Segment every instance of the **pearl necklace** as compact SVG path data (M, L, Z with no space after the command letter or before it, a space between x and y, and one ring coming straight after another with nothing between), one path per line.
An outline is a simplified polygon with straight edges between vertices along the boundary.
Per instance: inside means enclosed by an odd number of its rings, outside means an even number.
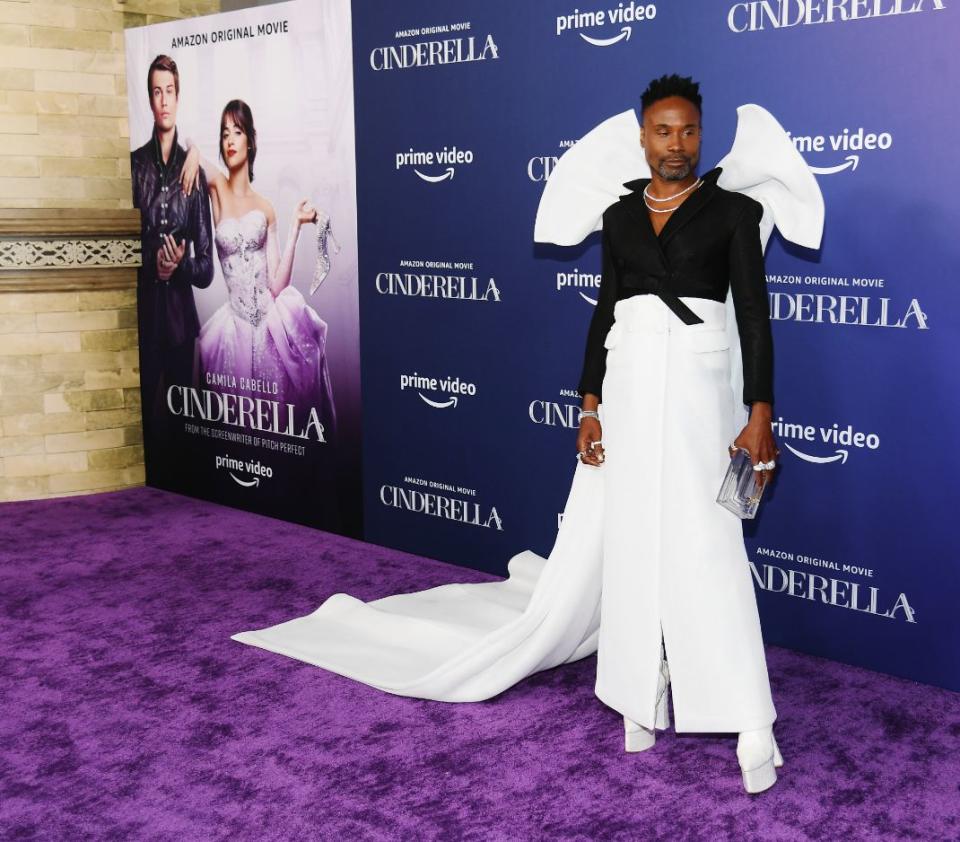
M647 200L648 198L653 201L668 201L676 198L692 190L698 189L702 182L702 180L698 178L696 182L684 190L670 197L664 198L651 197L647 192L649 185L644 189L643 193L644 203L650 212L659 213L670 213L677 209L679 205L674 207L665 209L652 207Z
M665 202L683 195L693 189L699 186L701 180L699 177L695 182L683 190L669 197L663 198L653 197L649 192L650 183L644 189L644 195L652 201L661 202Z

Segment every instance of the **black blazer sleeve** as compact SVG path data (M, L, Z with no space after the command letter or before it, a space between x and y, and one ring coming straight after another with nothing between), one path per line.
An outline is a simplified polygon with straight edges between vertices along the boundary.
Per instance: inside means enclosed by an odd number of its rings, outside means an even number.
M755 401L773 402L773 345L759 224L763 209L759 202L749 199L735 225L729 248L729 276L738 325L743 364L744 385L743 402L748 405Z
M189 199L188 216L188 231L183 234L187 241L187 249L173 277L176 281L199 288L208 288L213 278L213 246L211 232L211 221L210 206L207 183L202 169L199 174L199 185L192 193ZM191 257L190 240L193 244L193 254Z
M589 328L582 372L578 390L581 397L588 393L592 393L602 399L601 389L605 371L607 350L604 346L606 336L614 321L614 309L617 299L617 282L606 220L605 218L601 239L602 249L602 268L601 283L598 300Z

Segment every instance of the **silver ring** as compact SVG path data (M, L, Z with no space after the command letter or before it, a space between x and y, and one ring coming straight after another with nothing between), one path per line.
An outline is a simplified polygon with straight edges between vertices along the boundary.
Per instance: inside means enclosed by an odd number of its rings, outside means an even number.
M766 470L766 463L762 462L758 462L758 463L753 465L752 468L753 471L758 472Z
M773 460L763 463L765 470L774 470L776 467L776 462Z

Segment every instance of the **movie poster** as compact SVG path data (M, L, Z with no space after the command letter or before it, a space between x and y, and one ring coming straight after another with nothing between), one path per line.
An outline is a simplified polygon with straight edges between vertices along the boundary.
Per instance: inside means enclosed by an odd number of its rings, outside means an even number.
M348 0L326 0L320 3L294 2L126 30L126 50L133 201L141 211L143 264L137 280L146 473L150 485L350 535L361 535L359 336L354 128L350 8Z

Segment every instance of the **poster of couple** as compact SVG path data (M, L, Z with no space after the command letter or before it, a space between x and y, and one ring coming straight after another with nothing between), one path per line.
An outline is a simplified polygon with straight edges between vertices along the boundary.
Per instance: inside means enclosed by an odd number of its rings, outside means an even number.
M322 4L287 3L127 30L126 50L133 203L141 212L142 267L138 275L138 308L145 457L148 484L355 536L361 535L359 330L352 68L349 1L336 0Z

